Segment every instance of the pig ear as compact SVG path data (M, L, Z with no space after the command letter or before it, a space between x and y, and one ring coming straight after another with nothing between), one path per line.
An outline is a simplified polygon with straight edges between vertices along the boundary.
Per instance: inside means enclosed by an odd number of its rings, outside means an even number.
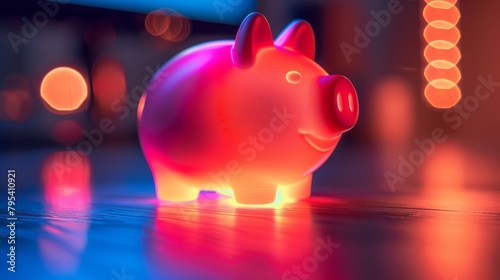
M281 33L276 40L276 46L298 52L314 60L315 56L315 37L314 32L311 26L307 21L303 20L295 20L288 25Z
M233 64L239 67L249 67L253 64L260 49L267 47L274 46L273 38L269 24L266 18L261 13L250 13L245 19L241 25L236 36L235 42L232 48L231 53Z

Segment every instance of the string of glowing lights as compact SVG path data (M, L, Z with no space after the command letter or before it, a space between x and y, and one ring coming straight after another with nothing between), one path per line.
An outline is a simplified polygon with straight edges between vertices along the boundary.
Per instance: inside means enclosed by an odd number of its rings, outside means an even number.
M426 4L423 11L423 16L426 22L426 26L423 32L423 36L427 44L424 50L424 56L427 62L424 72L427 84L424 90L424 94L428 102L433 106L437 108L449 108L455 105L461 99L461 92L458 84L461 79L461 73L457 64L461 57L460 49L457 45L461 36L460 31L457 26L460 16L460 12L457 6L457 0L425 0Z

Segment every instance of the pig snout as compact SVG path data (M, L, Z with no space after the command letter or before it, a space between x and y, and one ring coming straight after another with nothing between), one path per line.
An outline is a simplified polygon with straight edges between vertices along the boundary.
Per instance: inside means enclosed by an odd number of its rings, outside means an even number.
M346 77L339 75L332 75L320 78L320 84L322 87L323 93L326 97L327 114L332 121L332 126L337 129L342 133L352 128L356 124L359 113L359 108L358 99L355 88L352 84Z

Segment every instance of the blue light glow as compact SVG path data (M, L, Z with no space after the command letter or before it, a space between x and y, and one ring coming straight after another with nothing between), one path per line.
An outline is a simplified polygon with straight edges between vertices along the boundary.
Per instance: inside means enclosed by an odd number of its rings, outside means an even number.
M165 8L172 9L181 14L191 19L196 20L208 21L229 24L240 24L246 15L255 10L255 0L192 0L188 1L168 0L159 1L155 0L108 0L104 1L100 0L72 0L68 3L73 4L120 10L144 13L148 13L154 10Z

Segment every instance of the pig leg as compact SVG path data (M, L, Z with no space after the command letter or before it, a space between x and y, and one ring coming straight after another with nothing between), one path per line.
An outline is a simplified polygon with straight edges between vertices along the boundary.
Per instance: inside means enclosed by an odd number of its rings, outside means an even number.
M290 184L284 185L279 185L279 191L284 202L288 202L306 199L310 196L311 190L312 178L312 174L311 174L297 181Z
M173 171L166 169L160 169L153 169L154 178L157 197L159 200L180 202L183 201L188 201L197 199L199 193L199 189L191 184L188 179L181 175Z
M254 180L238 180L238 182L234 182L232 186L235 198L238 203L245 204L266 204L273 203L276 198L276 194L277 186L273 184L258 181Z

